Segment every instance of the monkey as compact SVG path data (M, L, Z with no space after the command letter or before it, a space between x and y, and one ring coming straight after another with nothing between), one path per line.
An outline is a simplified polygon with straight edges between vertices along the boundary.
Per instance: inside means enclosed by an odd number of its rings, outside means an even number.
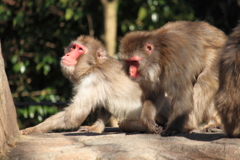
M215 97L215 102L216 108L221 118L224 128L225 132L228 137L235 138L240 138L240 101L239 97L240 93L240 41L240 21L237 26L229 36L225 46L221 54L221 56L219 64L219 89Z
M61 68L64 76L72 82L74 95L69 105L63 110L48 118L38 125L21 130L20 134L43 133L58 129L74 129L79 127L79 132L90 132L103 133L106 123L112 115L119 120L119 127L122 131L129 132L146 132L150 133L161 132L163 126L167 121L170 108L170 100L164 98L154 102L158 107L152 111L149 118L150 122L153 126L144 126L141 120L141 115L144 114L142 108L141 99L142 91L138 83L132 81L122 69L122 63L107 54L107 52L103 44L98 40L93 37L84 35L77 38L77 39L71 42L69 46L65 50L65 54L61 59ZM96 122L91 126L80 126L92 110L95 110L96 108L100 108Z
M225 43L227 37L222 31L205 22L198 21L194 22L186 21L177 21L175 22L169 22L158 29L151 31L134 31L127 33L120 41L118 58L124 62L126 72L131 79L139 83L144 95L142 96L143 110L149 110L146 108L152 108L156 107L153 102L159 97L159 91L163 89L171 99L171 109L166 127L160 135L167 136L175 135L179 133L190 133L195 130L206 128L200 125L203 122L210 124L211 123L217 125L221 122L217 112L214 107L214 97L217 91L219 83L218 80L218 65L221 50ZM215 119L215 124L210 121ZM143 119L144 124L148 121ZM211 127L207 124L206 127Z

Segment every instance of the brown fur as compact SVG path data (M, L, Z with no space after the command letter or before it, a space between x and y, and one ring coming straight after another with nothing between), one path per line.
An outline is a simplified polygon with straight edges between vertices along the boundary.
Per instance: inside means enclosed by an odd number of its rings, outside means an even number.
M218 88L218 68L219 54L225 42L226 38L225 34L221 31L205 22L195 22L180 21L168 23L159 29L151 32L141 31L130 32L121 40L119 58L128 61L133 57L143 57L139 62L138 71L142 74L140 78L136 79L139 83L145 95L142 99L144 104L153 107L151 100L156 100L159 89L164 89L169 96L172 97L172 107L166 130L161 134L165 136L185 132L190 132L195 129L199 129L199 124L204 121L204 122L209 123L212 118L214 112L213 98ZM152 50L148 50L147 46L152 46ZM147 106L143 105L143 109ZM217 116L213 118L219 119Z
M216 96L216 107L221 117L224 127L226 134L230 137L236 137L240 138L240 97L239 99L240 91L240 22L237 27L234 30L232 34L230 34L225 47L223 51L221 56L220 67L219 80L220 82L219 89Z
M132 132L158 132L156 125L155 118L156 115L158 123L165 124L168 116L169 108L169 103L163 99L161 102L156 102L156 105L159 106L156 112L151 115L150 120L153 124L152 128L143 125L141 120L140 120L142 112L142 106L140 98L142 93L138 83L131 81L122 69L122 63L107 55L105 48L98 40L88 36L80 36L66 48L66 57L69 52L73 44L77 44L82 45L86 48L86 52L78 58L77 64L70 66L64 65L63 61L61 61L62 72L74 85L74 95L70 104L66 109L50 117L43 122L33 127L28 128L21 131L22 134L27 134L35 132L38 133L42 133L57 129L69 129L79 127L93 109L100 108L98 119L92 126L84 126L80 127L79 131L94 132L102 133L106 123L110 117L112 115L120 121L120 127L123 131Z

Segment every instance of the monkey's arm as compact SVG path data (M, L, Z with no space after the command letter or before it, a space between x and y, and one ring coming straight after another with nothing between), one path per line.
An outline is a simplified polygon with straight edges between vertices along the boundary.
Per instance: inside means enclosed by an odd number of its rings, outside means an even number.
M77 131L82 132L89 132L102 133L104 131L105 127L105 125L108 121L111 116L111 115L106 109L102 108L101 107L98 113L98 118L95 123L91 126L80 126L79 130Z
M59 112L56 114L48 118L43 122L33 127L30 127L20 131L21 134L26 135L24 134L35 133L44 133L57 129L67 129L76 128L81 125L83 121L84 121L91 111L91 106L77 106L76 104L72 103L63 111Z
M162 127L157 124L155 120L155 118L157 111L157 106L155 106L153 102L149 100L145 100L142 107L141 120L144 125L145 127L146 125L147 131L147 132L152 133L161 133L162 129Z
M190 86L184 89L184 87L181 87L183 88L176 90L177 94L175 96L172 100L171 107L172 105L170 116L169 116L166 129L160 134L163 136L170 136L175 135L181 133L188 133L192 130L193 130L196 125L196 120L192 120L190 116L189 117L190 114L193 110L193 98L192 100L193 91Z

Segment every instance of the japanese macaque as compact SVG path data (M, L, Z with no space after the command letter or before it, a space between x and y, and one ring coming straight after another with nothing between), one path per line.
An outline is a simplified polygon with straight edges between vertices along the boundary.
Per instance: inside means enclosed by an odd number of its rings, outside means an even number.
M138 83L132 81L122 69L122 63L107 55L106 50L102 43L90 36L80 36L75 41L71 42L68 48L66 48L65 54L61 60L61 66L63 74L74 84L74 96L71 101L70 105L60 112L50 117L43 122L33 127L27 128L21 131L21 134L38 133L43 133L58 129L71 129L79 127L93 109L100 108L97 121L91 126L84 126L80 127L79 131L88 132L94 132L99 133L103 132L106 123L110 117L112 115L119 120L119 126L123 131L130 132L139 132L160 133L162 128L158 124L164 125L167 120L170 107L168 99L162 98L163 94L155 103L157 107L146 112L149 120L149 125L142 125L141 116L146 114L142 107L141 98L142 92Z
M240 97L239 99L240 93L240 22L238 25L230 35L222 52L220 63L219 82L219 89L216 95L216 107L219 113L224 126L225 131L228 137L236 137L240 138Z
M162 27L154 31L134 31L127 34L121 40L119 48L119 58L125 62L126 71L130 78L139 83L143 91L143 109L154 108L155 106L153 102L159 97L159 91L164 90L168 96L172 98L171 105L171 109L166 128L161 134L164 136L174 135L178 133L188 133L194 130L204 129L213 125L219 125L220 119L214 107L214 97L218 89L219 84L218 77L218 65L220 52L224 45L226 40L226 35L221 31L205 22L196 22L179 21L168 23ZM200 126L201 122L206 122L207 126ZM214 123L210 122L214 119ZM144 123L148 123L147 121L143 121Z

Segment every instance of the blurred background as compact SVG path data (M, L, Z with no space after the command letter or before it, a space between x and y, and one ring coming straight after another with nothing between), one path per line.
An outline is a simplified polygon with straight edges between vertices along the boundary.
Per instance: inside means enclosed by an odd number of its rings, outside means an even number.
M0 36L3 55L5 62L5 67L13 97L17 110L19 127L23 128L35 125L42 121L47 117L62 109L66 106L71 97L72 86L66 78L62 75L59 62L65 47L79 35L91 35L99 39L105 44L110 55L116 57L117 53L118 43L122 36L130 31L137 30L152 30L160 27L169 21L186 20L192 21L201 20L208 22L227 33L228 35L237 24L239 17L240 0L139 0L50 0L0 0ZM91 115L84 123L87 124L94 120Z

